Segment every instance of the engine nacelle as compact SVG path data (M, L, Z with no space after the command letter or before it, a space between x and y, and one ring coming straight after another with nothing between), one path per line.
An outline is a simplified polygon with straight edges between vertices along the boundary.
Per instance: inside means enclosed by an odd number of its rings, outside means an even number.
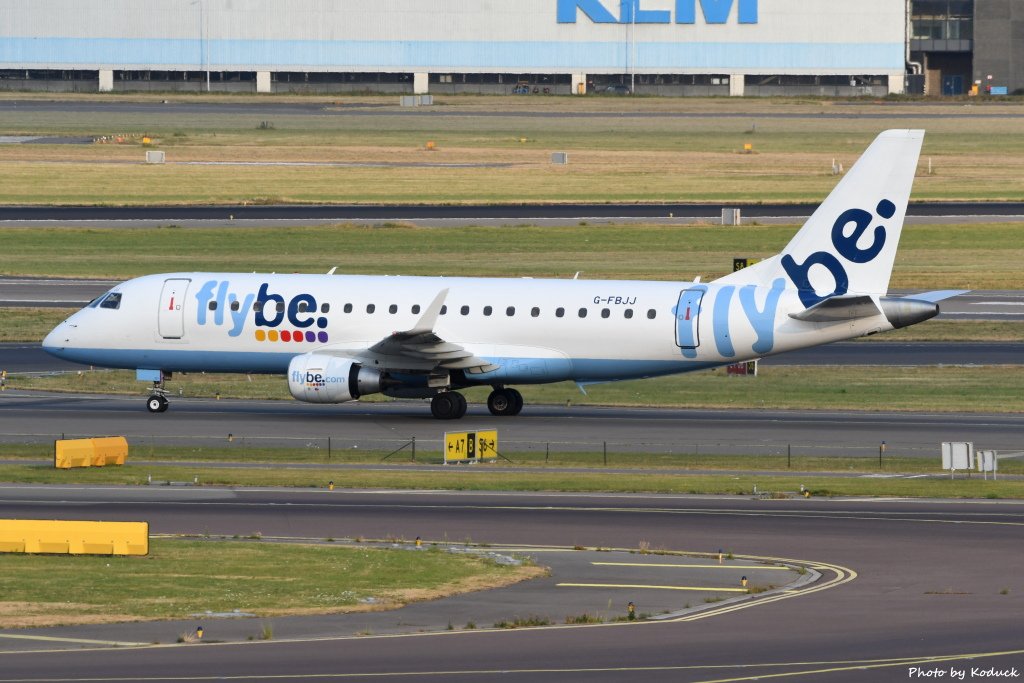
M353 359L318 353L310 353L294 357L289 365L288 378L290 394L297 400L313 403L339 403L355 400L366 394L379 393L381 389L382 375L380 371L363 366Z

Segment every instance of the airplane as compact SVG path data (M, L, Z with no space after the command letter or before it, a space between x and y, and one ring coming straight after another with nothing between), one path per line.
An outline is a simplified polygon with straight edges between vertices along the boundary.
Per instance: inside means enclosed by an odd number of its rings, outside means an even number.
M146 409L160 414L169 408L165 382L176 372L231 372L285 374L293 398L316 404L338 404L377 393L395 397L430 399L431 414L440 420L464 417L468 406L460 388L491 386L487 407L493 416L515 416L523 409L523 395L512 386L571 381L579 385L660 376L703 370L914 325L938 315L938 302L964 292L938 291L903 298L886 295L924 135L923 129L883 131L779 254L713 281L640 281L380 276L316 274L169 273L144 276L117 285L53 329L42 342L45 350L57 357L89 365L136 370L138 380L153 382Z

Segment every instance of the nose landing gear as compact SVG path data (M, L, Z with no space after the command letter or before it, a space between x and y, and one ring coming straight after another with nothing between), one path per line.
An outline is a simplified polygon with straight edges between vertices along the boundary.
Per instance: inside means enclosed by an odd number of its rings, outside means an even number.
M154 380L151 394L148 398L146 403L147 409L150 413L162 413L168 410L169 404L164 383L165 378L170 379L171 373L161 373L158 380Z

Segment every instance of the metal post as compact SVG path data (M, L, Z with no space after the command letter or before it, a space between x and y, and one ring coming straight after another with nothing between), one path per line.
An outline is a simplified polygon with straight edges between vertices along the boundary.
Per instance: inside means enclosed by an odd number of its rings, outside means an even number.
M604 464L606 467L608 463L607 461L607 441L603 442L603 454Z
M787 468L791 468L791 464L792 446L791 444L788 444L787 449Z
M416 438L417 437L413 436L411 442L412 461L414 461L415 463L416 457Z
M546 443L545 456L545 464L548 464L549 461L550 445L549 443Z
M329 463L331 461L332 453L332 448L331 437L329 436L327 440L328 440L328 459Z

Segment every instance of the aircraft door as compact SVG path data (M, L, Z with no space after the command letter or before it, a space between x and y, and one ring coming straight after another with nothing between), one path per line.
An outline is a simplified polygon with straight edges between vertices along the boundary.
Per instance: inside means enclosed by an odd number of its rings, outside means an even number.
M676 310L676 344L683 349L695 349L700 345L699 334L699 318L702 300L707 288L699 287L698 288L683 290L680 295Z
M190 282L190 279L169 279L164 282L159 305L158 324L160 336L165 339L181 339L184 335L184 304Z

